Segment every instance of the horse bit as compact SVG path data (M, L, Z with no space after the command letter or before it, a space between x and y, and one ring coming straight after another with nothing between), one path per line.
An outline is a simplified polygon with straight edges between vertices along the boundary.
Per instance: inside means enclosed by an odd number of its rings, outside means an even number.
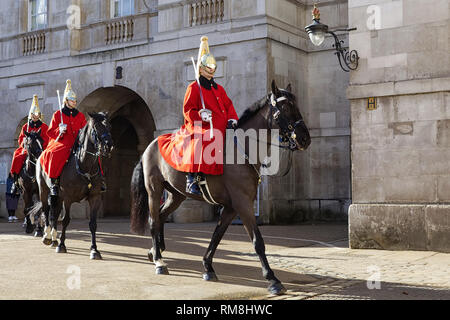
M304 120L300 119L294 122L293 123L285 119L277 105L280 102L288 99L285 95L275 99L275 95L272 93L270 97L271 111L270 123L269 127L272 128L272 119L274 119L280 128L281 130L279 137L280 142L284 143L289 142L289 146L285 146L279 145L279 148L289 149L291 151L295 151L299 145L296 141L296 137L295 130L297 126L304 122ZM285 125L287 122L287 128Z

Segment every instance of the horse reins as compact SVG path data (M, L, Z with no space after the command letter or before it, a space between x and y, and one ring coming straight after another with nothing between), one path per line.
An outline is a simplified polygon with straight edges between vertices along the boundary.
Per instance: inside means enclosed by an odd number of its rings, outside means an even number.
M269 124L269 128L272 128L272 120L275 120L281 130L281 134L279 136L280 143L283 142L289 142L289 146L276 145L270 142L267 143L282 149L287 149L291 151L295 151L294 146L296 149L299 143L295 140L296 138L295 130L297 126L304 122L303 118L298 120L293 123L285 119L277 105L280 102L289 99L285 96L282 96L276 99L275 100L275 96L272 92L267 98L266 104L269 103L270 105L270 116L268 120ZM234 136L234 141L237 148L243 155L244 157L254 169L258 176L258 184L262 183L261 182L261 176L256 166L252 163L250 158L242 147L237 139L237 136ZM287 129L281 123L285 123L288 122Z
M83 143L79 143L77 150L75 153L75 157L76 169L77 173L87 179L89 183L88 184L88 189L92 189L92 179L99 175L101 169L100 164L100 149L95 126L93 126L93 129L91 134L94 141L94 148L98 151L95 153L93 153L87 150L84 150L84 153L86 153L95 157L99 160L96 173L92 175L89 172L83 173L80 167L80 155L84 142L83 140ZM84 139L88 139L85 135ZM91 170L92 168L94 166L91 166Z

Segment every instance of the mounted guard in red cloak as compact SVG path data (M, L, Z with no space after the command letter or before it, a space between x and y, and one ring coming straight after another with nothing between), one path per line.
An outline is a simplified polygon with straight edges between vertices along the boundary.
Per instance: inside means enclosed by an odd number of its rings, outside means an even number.
M43 117L39 107L38 96L34 94L32 104L29 111L27 123L23 124L18 140L19 147L15 151L13 157L10 171L14 178L14 183L11 190L12 194L16 193L19 189L18 180L19 174L28 155L26 150L23 145L25 133L38 132L44 142L42 147L43 151L47 146L49 139L47 133L48 127L43 121Z
M187 180L186 191L193 194L202 194L197 184L197 177L200 173L211 175L223 175L223 149L226 129L236 127L238 118L232 102L225 92L224 88L215 82L213 77L217 67L216 60L210 52L208 44L208 39L205 35L201 40L196 69L196 81L189 84L185 94L183 106L184 125L175 133L158 136L158 146L163 157L175 170L187 172Z
M63 100L64 107L59 109L53 115L51 123L47 133L50 139L47 149L41 154L40 161L42 167L49 178L51 178L52 184L50 191L50 196L58 196L59 188L59 177L70 155L73 146L77 138L79 130L83 128L87 123L84 114L80 112L76 109L77 99L75 92L72 90L71 81L67 79Z

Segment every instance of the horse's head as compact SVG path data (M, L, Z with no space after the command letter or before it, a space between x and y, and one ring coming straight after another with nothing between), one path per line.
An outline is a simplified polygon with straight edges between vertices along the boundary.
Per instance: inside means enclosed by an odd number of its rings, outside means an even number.
M270 118L271 116L271 121L276 123L280 132L280 137L283 142L289 142L289 148L292 150L303 150L307 149L311 142L309 131L297 106L295 97L291 90L291 85L289 84L286 89L279 89L273 79L272 84L272 93L269 95L271 107Z
M105 157L110 157L113 149L113 142L110 131L111 127L108 118L108 114L103 112L98 113L89 113L89 120L88 125L92 128L91 133L89 138L94 145L96 149L99 154Z
M34 157L34 159L40 158L39 157L43 150L43 146L44 142L42 137L41 136L41 127L38 131L34 132L28 132L26 131L24 132L25 136L23 144L26 151L27 151L28 155Z

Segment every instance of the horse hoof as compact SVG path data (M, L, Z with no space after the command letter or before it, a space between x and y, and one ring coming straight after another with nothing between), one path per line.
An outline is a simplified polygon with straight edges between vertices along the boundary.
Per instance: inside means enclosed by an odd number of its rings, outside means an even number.
M271 295L283 295L286 291L285 287L279 282L268 287L268 290Z
M211 281L214 282L218 281L218 279L215 273L216 272L207 272L203 274L203 280L207 281Z
M148 258L150 262L154 262L153 258L153 254L150 250L148 253Z
M57 245L59 245L57 240L51 242L51 247L55 248L59 246Z
M59 245L56 249L56 253L67 253L66 247L64 246Z
M27 224L25 232L28 234L30 234L34 231L35 227L34 225L29 225Z
M43 236L43 232L39 230L35 232L34 237L42 237Z
M100 252L96 251L91 251L90 255L90 259L93 260L102 260L102 256L101 256Z
M169 275L169 272L167 267L165 266L159 266L161 267L156 267L156 274L161 275Z
M47 238L43 238L42 240L43 244L48 246L52 244L52 240Z

